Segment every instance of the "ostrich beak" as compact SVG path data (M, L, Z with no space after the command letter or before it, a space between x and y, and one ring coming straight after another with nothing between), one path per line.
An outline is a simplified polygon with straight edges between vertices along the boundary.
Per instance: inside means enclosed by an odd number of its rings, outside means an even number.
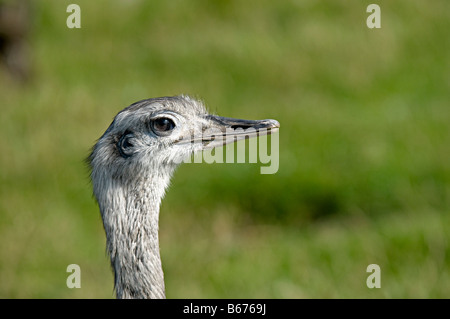
M207 127L202 131L201 141L203 145L203 149L208 149L229 144L244 139L265 135L269 135L279 130L280 125L278 121L272 119L258 120L247 120L216 116L217 115L207 115L206 119L208 123ZM196 137L194 140L199 141Z
M269 130L277 131L280 126L279 122L275 120L271 119L259 120L248 120L223 117L212 115L208 115L206 118L208 119L218 127L222 130L232 129L233 130L241 129L245 130L248 129L252 129L256 131Z
M232 143L244 139L258 136L269 135L278 131L280 125L278 121L272 119L258 120L247 120L216 116L217 115L207 115L202 122L202 127L196 131L192 132L190 136L185 136L174 143L179 145L194 144L201 144L201 149L210 149Z

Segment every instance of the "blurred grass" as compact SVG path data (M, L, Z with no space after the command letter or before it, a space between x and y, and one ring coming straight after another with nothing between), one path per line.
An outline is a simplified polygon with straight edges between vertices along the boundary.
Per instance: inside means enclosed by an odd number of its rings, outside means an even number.
M450 298L450 259L448 228L450 224L450 133L449 1L379 1L383 28L372 31L365 26L367 1L260 1L256 3L232 1L78 1L82 11L82 29L72 31L65 26L67 2L35 1L31 42L35 79L23 87L0 72L0 97L2 112L0 119L0 298L108 298L113 296L112 276L104 248L105 240L98 209L92 197L87 170L83 162L95 140L100 136L120 109L142 98L186 93L202 98L213 112L226 116L249 118L276 118L280 123L280 169L276 175L259 175L259 164L195 164L180 166L161 209L161 248L168 297L333 298L408 298ZM382 273L382 289L366 288L367 264L379 263ZM80 264L82 272L82 289L66 288L67 264Z

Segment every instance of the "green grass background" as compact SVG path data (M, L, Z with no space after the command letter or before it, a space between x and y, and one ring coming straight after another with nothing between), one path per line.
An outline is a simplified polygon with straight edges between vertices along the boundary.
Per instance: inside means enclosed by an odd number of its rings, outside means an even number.
M119 110L142 98L188 93L204 100L210 110L224 116L253 119L274 118L280 122L280 166L277 175L260 175L259 164L186 164L179 168L161 208L160 229L161 250L168 298L450 298L450 251L449 247L450 205L450 3L446 0L423 0L375 1L381 8L381 29L366 28L366 8L372 1L205 1L98 1L76 0L81 9L81 29L66 28L66 7L73 1L35 1L30 40L34 77L26 86L16 83L0 68L0 298L113 298L113 277L105 251L105 238L98 209L93 197L84 160L96 139L101 135ZM67 265L74 263L81 266L81 289L66 288ZM381 289L368 289L366 266L375 263L381 267Z

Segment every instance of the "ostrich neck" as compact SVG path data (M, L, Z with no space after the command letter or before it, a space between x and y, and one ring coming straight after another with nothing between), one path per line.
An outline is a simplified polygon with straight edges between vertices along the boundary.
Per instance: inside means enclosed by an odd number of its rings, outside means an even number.
M107 239L107 248L115 276L115 287L117 298L165 298L164 280L159 247L158 227L160 202L170 178L152 176L127 183L113 182L103 201L99 202Z

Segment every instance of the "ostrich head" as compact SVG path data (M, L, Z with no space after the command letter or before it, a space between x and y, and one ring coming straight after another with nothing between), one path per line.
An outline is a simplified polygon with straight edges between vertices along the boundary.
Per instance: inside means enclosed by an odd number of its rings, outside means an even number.
M187 96L177 96L148 99L137 102L118 113L109 127L95 145L89 158L94 194L99 205L107 238L107 248L115 275L115 286L118 298L165 298L163 275L159 253L158 232L159 206L174 170L185 158L198 151L226 144L246 136L253 136L266 133L279 127L279 122L272 120L251 121L226 118L208 114L202 103Z

